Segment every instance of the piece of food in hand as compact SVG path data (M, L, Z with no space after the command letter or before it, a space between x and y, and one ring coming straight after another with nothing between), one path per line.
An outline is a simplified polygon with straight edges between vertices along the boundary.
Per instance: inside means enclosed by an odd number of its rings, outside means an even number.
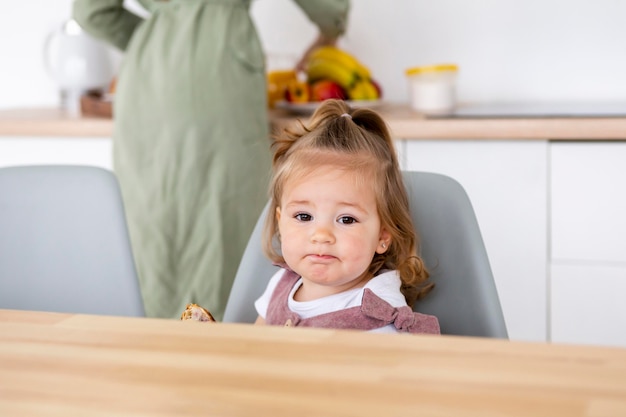
M185 310L181 316L181 320L192 320L204 322L217 322L208 310L198 305L193 303L188 303Z
M344 89L338 84L330 80L320 80L311 84L310 89L311 97L311 101L321 101L329 99L337 99L346 100L348 97Z

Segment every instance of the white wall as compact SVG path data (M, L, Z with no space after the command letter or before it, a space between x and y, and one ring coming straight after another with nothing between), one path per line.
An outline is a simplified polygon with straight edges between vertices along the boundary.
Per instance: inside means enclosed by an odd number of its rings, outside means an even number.
M46 107L59 105L60 101L59 93L56 84L44 69L44 45L49 34L60 27L71 16L71 12L73 0L22 0L18 1L0 0L0 108L27 107ZM116 49L110 47L111 57L114 65L118 65L121 55Z
M70 13L71 0L31 0L17 1L1 0L0 15L0 108L27 105L50 105L56 101L55 86L44 71L43 66L43 45L46 35L50 30L61 22L62 18Z
M404 71L406 67L442 62L455 62L460 66L459 98L462 102L528 100L624 100L626 94L626 0L395 0L391 2L376 0L353 0L348 32L339 45L352 52L368 65L382 84L388 101L404 101L408 99ZM2 4L0 19L0 107L54 105L57 101L56 87L43 69L42 48L46 33L69 16L72 0L0 0ZM298 54L315 37L315 30L290 0L254 0L252 11L267 50L276 53Z
M460 66L459 100L466 101L551 100L617 100L626 98L626 27L623 23L626 16L626 2L619 0L396 0L389 2L374 0L353 0L348 33L340 44L370 66L374 75L380 79L390 101L404 101L408 99L404 69L413 66L444 62L454 62ZM255 3L253 11L259 23L259 29L269 50L296 51L308 42L311 36L309 32L298 34L297 29L305 19L291 7L280 12L270 11L290 0L263 0ZM287 20L293 30L285 40L281 21Z

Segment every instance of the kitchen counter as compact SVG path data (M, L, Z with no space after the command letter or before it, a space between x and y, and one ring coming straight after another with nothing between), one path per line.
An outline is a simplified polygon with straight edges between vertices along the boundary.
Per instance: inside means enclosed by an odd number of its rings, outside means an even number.
M408 106L388 103L376 108L388 123L395 138L415 140L424 139L493 139L552 140L626 140L626 117L557 117L535 118L429 118L411 110ZM112 137L112 121L107 119L72 116L60 110L51 108L28 108L20 109L0 110L0 136L18 136L95 137ZM270 110L271 122L278 128L295 121L298 117L283 110Z
M113 129L112 120L99 118L87 118L71 115L64 111L54 108L26 108L20 109L0 110L0 136L61 137L111 137Z

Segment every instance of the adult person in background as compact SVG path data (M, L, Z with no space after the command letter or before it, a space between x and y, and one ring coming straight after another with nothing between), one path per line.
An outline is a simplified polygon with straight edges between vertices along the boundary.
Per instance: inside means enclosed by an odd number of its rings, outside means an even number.
M177 0L165 1L139 0L150 13L145 20L125 8L122 0L75 0L73 14L80 25L95 37L103 39L125 52L117 82L114 106L114 169L120 181L147 316L178 317L188 303L197 303L208 307L217 320L221 319L243 250L266 201L270 166L269 127L264 53L249 14L250 0ZM320 31L312 46L331 44L345 31L349 0L294 0Z

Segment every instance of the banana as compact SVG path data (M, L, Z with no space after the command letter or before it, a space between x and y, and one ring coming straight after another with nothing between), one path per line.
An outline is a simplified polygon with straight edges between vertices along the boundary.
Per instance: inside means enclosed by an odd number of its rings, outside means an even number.
M378 89L373 85L371 81L367 80L368 81L364 81L364 82L366 86L366 90L368 91L368 95L370 100L375 100L380 98L379 95Z
M323 46L325 47L320 47L311 52L310 60L315 60L320 59L335 62L356 73L360 79L369 79L371 76L369 69L366 67L352 55L336 47L330 46Z
M319 80L327 79L335 82L345 89L348 90L354 87L355 83L360 79L356 72L334 61L323 59L316 59L309 62L307 68L307 76L309 84Z
M347 93L350 100L375 100L379 98L377 90L372 83L368 80L360 80L355 83L353 87L347 90Z

